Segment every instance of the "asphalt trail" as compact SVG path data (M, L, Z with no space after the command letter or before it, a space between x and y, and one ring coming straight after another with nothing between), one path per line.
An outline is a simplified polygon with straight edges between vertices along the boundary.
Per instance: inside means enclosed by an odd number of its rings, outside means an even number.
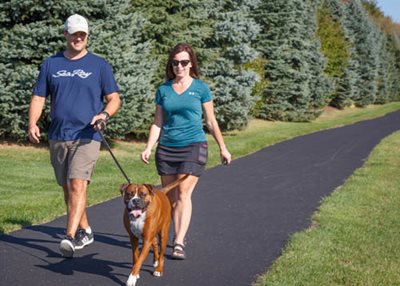
M261 150L249 156L235 160L230 166L219 166L208 170L201 179L193 197L193 217L188 236L187 257L185 261L170 260L171 247L167 251L164 277L153 278L150 258L146 261L137 285L188 286L246 286L251 284L259 274L264 272L279 255L290 235L309 226L311 216L321 203L321 199L327 196L358 168L362 166L365 160L375 146L384 138L400 128L400 110L380 118L298 137ZM72 285L124 285L130 271L132 260L128 237L122 226L122 213L124 206L120 197L88 209L88 215L95 233L95 243L76 253L74 259L63 259L57 250L64 231L65 215L47 224L29 227L0 237L0 285Z

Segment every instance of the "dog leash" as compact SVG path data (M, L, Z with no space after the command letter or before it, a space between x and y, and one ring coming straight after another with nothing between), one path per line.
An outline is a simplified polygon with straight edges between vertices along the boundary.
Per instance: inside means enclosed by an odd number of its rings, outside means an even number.
M104 134L103 133L102 129L98 130L102 139L102 141L108 150L115 162L118 167L125 178L127 180L128 184L131 184L131 181L124 171L116 158L113 153L110 146L105 138ZM100 124L104 127L104 123L102 122L103 123L98 123Z

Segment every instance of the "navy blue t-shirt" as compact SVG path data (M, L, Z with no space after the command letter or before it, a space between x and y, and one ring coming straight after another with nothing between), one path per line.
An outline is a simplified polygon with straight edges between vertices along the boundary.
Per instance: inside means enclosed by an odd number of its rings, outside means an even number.
M62 140L93 139L101 142L101 136L95 131L90 123L93 117L104 109L104 96L119 90L112 71L111 67L106 60L90 52L83 57L77 60L68 60L61 52L45 60L41 67L40 72L33 91L34 95L45 97L50 95L51 105L51 124L48 135L50 140Z

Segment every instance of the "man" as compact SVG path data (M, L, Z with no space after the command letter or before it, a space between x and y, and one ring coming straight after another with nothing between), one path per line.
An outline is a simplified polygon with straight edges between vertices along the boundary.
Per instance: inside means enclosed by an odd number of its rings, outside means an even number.
M39 143L40 137L40 131L37 122L41 115L47 96L50 96L51 108L51 125L48 133L51 161L58 184L63 188L65 201L67 208L67 224L66 237L60 242L60 250L64 257L72 257L75 251L93 242L94 238L86 213L86 191L100 151L101 137L98 132L104 125L98 123L105 122L118 111L120 104L119 89L117 85L110 65L102 58L92 53L87 50L89 28L86 19L80 15L74 14L67 19L64 26L64 34L67 46L65 50L46 59L42 65L34 88L29 110L29 140L34 143Z

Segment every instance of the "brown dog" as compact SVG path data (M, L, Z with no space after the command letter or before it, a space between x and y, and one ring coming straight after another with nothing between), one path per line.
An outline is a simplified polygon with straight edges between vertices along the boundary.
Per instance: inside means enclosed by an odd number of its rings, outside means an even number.
M136 184L122 185L121 192L123 196L126 207L124 213L124 225L129 235L132 248L133 262L132 270L126 284L128 286L135 286L139 275L140 269L150 250L153 245L153 266L155 267L154 276L159 277L163 275L164 255L166 249L168 237L168 233L171 217L171 206L166 194L177 186L190 175L186 175L178 180L160 189L155 189L154 186L147 184ZM139 256L139 239L142 238L143 243L141 252ZM157 234L160 238L160 251L158 251L158 243Z

